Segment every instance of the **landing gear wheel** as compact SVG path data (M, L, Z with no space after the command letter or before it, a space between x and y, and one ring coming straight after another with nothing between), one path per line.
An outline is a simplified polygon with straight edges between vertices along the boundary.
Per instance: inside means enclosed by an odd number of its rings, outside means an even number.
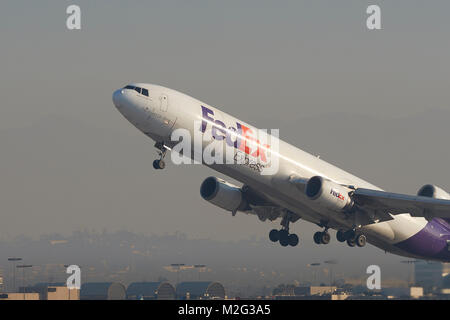
M346 239L346 240L350 239L354 239L356 237L356 233L355 230L351 230L353 229L349 230L345 232L344 231L344 236Z
M156 141L155 146L159 151L158 152L160 159L156 160L153 161L153 165L154 169L164 169L165 167L165 163L163 160L166 154L168 149L165 147L164 142L157 142Z
M154 160L153 163L153 167L156 169L164 169L165 167L165 162L162 160Z
M278 231L278 233L280 240L279 240L281 245L284 247L287 247L289 244L289 232L287 230L283 230Z
M356 236L355 241L356 245L359 247L364 247L366 244L366 237L362 234L360 234Z
M279 241L281 246L285 247L289 245L289 238L287 237L283 237L282 239L281 237Z
M289 234L289 226L290 222L296 222L300 217L296 217L294 213L287 210L283 214L281 222L282 229L278 230L274 229L270 231L269 236L270 240L274 242L279 241L280 245L284 247L289 246L297 246L299 242L299 237L295 234Z
M313 237L314 241L317 244L319 244L323 243L321 241L321 236L322 232L316 232Z
M322 244L328 244L330 242L331 238L329 233L327 232L322 232L320 238L321 245Z
M299 239L297 235L295 234L290 234L288 237L289 245L293 247L297 246L299 242Z
M279 241L281 245L281 246L285 247L289 245L289 234L287 230L280 230L279 233Z
M354 239L348 239L347 242L348 246L353 247L355 247L356 243Z
M272 229L269 234L269 238L272 242L276 242L279 241L280 237L279 232L277 229Z
M346 241L345 232L341 230L338 230L336 234L336 237L339 242L341 242L341 243Z
M281 229L283 230L279 230L279 239L281 240L283 238L288 238L289 234L287 230Z

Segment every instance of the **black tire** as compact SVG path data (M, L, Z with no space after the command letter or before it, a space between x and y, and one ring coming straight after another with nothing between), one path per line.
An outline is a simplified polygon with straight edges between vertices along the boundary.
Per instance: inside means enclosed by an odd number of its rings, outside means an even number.
M361 234L360 234L356 237L355 242L358 247L364 247L366 244L366 239L365 235Z
M286 230L282 230L284 229L278 231L279 233L279 239L285 238L287 239L289 235L288 231Z
M286 247L289 245L289 239L287 238L281 238L279 241L281 246Z
M315 243L318 244L322 244L321 239L321 232L315 232L313 238Z
M154 160L153 163L153 168L157 170L159 169L159 166L158 161L160 160Z
M346 241L345 232L341 230L338 230L336 234L336 237L339 243L340 241L341 243Z
M323 232L322 231L320 240L322 244L328 244L330 242L331 238L329 233L327 232Z
M347 242L348 246L353 247L355 247L356 243L354 239L348 239Z
M284 230L280 230L279 233L279 241L282 246L285 247L289 245L289 235L288 231Z
M289 240L289 245L293 247L297 246L299 242L299 239L297 235L295 234L290 234L288 238Z
M354 239L356 236L356 232L353 230L349 230L345 232L344 235L347 241L349 239Z
M269 238L272 242L276 242L279 241L279 231L276 229L272 229L269 234Z

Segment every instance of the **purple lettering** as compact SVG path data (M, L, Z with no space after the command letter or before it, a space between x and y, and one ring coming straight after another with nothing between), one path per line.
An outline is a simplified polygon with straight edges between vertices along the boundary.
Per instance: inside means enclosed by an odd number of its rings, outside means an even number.
M204 120L202 120L202 124L200 130L203 134L206 130L207 125L207 121L205 120L214 121L214 119L209 116L209 114L214 115L214 112L208 108L203 106L201 106L202 110L202 116Z
M211 132L214 139L219 140L221 140L225 139L226 131L224 128L226 128L225 124L222 121L216 120ZM217 132L218 131L220 132L224 135L219 135ZM221 127L223 128L220 128Z

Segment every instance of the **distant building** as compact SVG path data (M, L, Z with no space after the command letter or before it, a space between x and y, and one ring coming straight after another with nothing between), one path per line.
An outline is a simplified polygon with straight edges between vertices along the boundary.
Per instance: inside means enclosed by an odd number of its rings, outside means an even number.
M176 296L176 292L174 287L170 284L166 282L136 282L130 284L127 289L126 293L127 299L134 300L174 300Z
M443 277L448 276L450 275L450 263L442 263L443 268L443 272L442 270L443 274L442 275Z
M70 289L66 286L54 286L52 287L48 287L47 290L47 300L80 300L80 290L78 289Z
M4 287L3 289L4 282L3 284L3 271L4 270L0 269L0 291L3 291Z
M433 262L419 261L414 264L415 285L426 288L438 287L442 287L443 273L443 264L439 262Z
M287 285L289 286L284 286L280 289L274 291L274 295L278 297L290 297L294 299L302 299L306 297L315 296L315 297L327 295L331 297L331 295L336 293L338 287L334 286L297 286Z
M308 287L300 287L290 284L281 284L272 290L272 295L277 296L287 296L302 295L306 295L309 290L305 289ZM294 291L297 290L297 292Z
M80 297L81 300L126 300L126 290L124 286L120 283L106 282L91 282L82 284L81 288Z
M402 299L406 299L410 297L411 293L411 288L407 287L387 287L381 289L381 294L386 297L393 297Z
M424 294L423 289L422 287L411 287L410 290L410 297L416 299L423 297Z
M0 300L39 300L39 294L37 293L3 293L5 294L0 294Z
M337 287L333 286L311 286L310 289L310 295L314 296L315 295L319 295L330 294L334 293L337 289Z
M337 294L332 294L331 296L331 300L346 300L349 296L348 294L344 293L341 293Z
M444 288L450 288L450 274L449 274L445 276L442 281L442 284Z
M41 283L36 283L34 286L26 288L26 292L32 292L39 293L40 299L41 300L47 300L48 287L55 286L63 286L66 284L62 282L48 283L50 282L39 282Z
M445 288L441 290L441 294L446 295L450 295L450 289L446 288Z
M41 300L80 300L80 289L68 289L65 283L48 283L42 282L44 283L38 283L33 286L26 289L26 292L31 292L38 293Z
M211 282L196 281L192 282L182 282L176 287L176 291L177 299L187 300L192 299L224 299L226 295L223 285L217 282Z

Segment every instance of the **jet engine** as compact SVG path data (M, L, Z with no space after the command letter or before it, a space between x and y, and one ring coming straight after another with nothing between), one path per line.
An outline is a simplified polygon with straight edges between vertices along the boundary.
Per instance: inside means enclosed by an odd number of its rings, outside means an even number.
M351 190L345 187L335 183L320 176L314 176L308 180L305 190L306 195L310 200L314 201L319 205L326 208L337 211L345 211L350 210L354 203L349 194Z
M422 196L434 198L439 199L445 199L450 200L450 194L445 191L437 186L429 184L427 184L420 188L420 189L417 194L418 196Z
M226 210L234 213L239 210L242 211L248 206L243 194L242 190L238 187L223 180L216 177L208 177L202 182L200 189L200 193L202 198L219 207Z

